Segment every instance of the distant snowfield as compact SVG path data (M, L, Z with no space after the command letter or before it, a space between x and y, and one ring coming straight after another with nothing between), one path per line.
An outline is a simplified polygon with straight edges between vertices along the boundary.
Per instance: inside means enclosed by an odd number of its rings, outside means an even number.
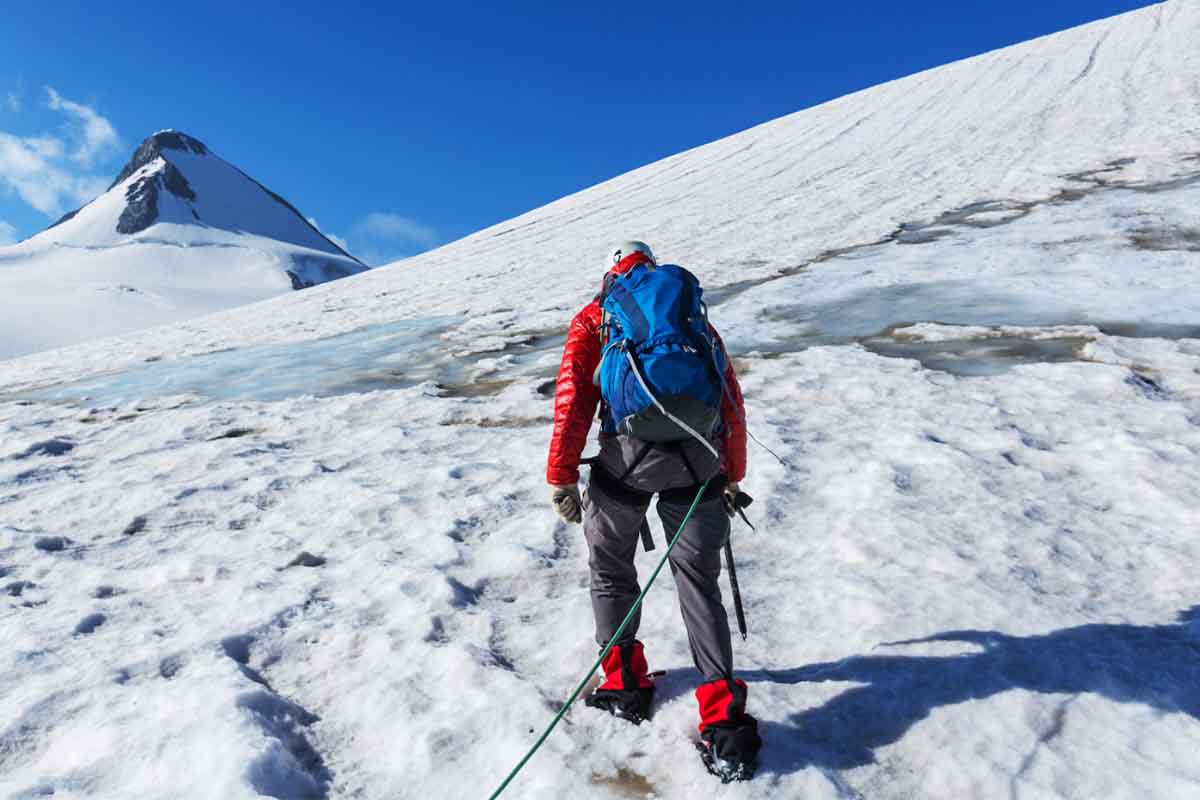
M74 248L51 248L38 253L17 269L7 266L5 257L0 254L0 356L50 349L151 326L175 323L181 318L198 316L275 297L291 291L285 260L267 255L275 243L262 239L259 249L246 249L243 237L228 236L228 245L206 242L190 247L166 242L143 242L82 253Z
M695 759L694 674L669 577L653 588L641 631L653 668L665 668L655 719L636 729L578 706L504 796L523 798L1192 798L1200 788L1200 546L1200 308L1197 203L1200 198L1200 6L1175 1L857 94L658 163L414 260L241 310L0 365L0 639L0 797L488 797L595 657L583 536L550 513L543 476L559 338L571 313L594 292L606 240L636 234L700 274L743 379L752 431L786 463L751 445L752 532L738 523L733 536L752 635L734 651L767 743L756 780L722 788Z

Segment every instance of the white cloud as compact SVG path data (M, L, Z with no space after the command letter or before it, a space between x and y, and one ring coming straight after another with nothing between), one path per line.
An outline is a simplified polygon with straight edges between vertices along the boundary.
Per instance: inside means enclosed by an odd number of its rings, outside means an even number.
M323 232L325 236L333 242L345 252L350 253L351 251L348 242L343 238L331 233Z
M67 140L46 135L25 138L0 130L0 188L15 194L31 207L50 216L60 214L69 207L77 207L103 193L109 182L106 178L80 171L108 157L121 145L113 124L92 109L64 98L51 88L47 87L49 108L63 113L69 118Z
M63 98L55 89L47 86L48 104L51 109L61 111L73 118L73 123L68 126L72 138L76 146L71 158L83 166L88 166L110 155L120 147L120 141L115 128L110 121L89 107Z
M351 226L348 237L342 237L323 230L315 218L309 216L307 220L325 236L344 250L369 265L376 266L413 256L438 245L441 239L434 228L407 217L385 212L371 212Z
M23 77L18 77L17 88L6 93L6 104L11 112L20 113L23 107L24 83Z
M16 228L0 219L0 246L15 244L18 240Z
M437 245L439 237L434 229L409 218L390 213L372 212L352 227L351 238L368 238L394 245L415 245L424 250Z
M49 137L29 137L22 140L27 148L40 157L47 159L55 159L63 157L65 153L65 148L62 142L56 139Z
M76 174L56 162L62 155L62 150L51 145L54 140L21 138L0 131L0 185L14 192L30 206L47 215L61 214L66 204L76 206L89 201L105 190L107 182L101 177Z

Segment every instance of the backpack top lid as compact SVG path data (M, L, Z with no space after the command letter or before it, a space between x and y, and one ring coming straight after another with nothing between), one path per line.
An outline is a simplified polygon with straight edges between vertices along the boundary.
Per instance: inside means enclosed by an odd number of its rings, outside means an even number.
M602 300L608 338L596 376L604 404L602 414L606 431L631 435L646 442L665 442L696 438L712 451L708 438L719 425L725 359L710 334L698 280L687 270L675 265L653 266L642 263L613 279Z
M697 334L707 333L701 302L702 290L696 277L687 270L676 265L653 266L648 264L640 264L612 280L602 299L602 307L618 325L620 338L645 346L652 345L664 338L691 340Z

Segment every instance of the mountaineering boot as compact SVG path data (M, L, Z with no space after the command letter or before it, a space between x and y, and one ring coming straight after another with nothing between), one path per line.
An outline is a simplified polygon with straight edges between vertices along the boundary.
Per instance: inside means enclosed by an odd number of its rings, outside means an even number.
M758 765L758 754L763 742L757 733L757 720L745 712L747 689L744 681L727 678L703 683L696 691L701 719L700 728L701 740L698 745L702 759L707 769L725 783L750 779Z
M585 701L588 706L605 710L617 717L639 724L649 717L654 689L641 642L635 640L632 644L614 646L605 657L602 664L606 679Z

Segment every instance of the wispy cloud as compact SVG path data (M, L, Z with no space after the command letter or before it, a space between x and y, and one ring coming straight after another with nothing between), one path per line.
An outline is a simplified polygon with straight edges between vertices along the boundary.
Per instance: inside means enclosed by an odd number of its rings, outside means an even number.
M9 110L15 113L20 113L23 107L24 83L23 77L18 77L17 89L7 92L6 97L6 104Z
M48 107L64 114L68 119L65 138L50 136L21 137L0 130L0 187L14 193L34 209L51 216L62 213L69 206L78 206L93 199L107 188L108 180L101 176L89 174L86 170L111 156L120 146L120 140L112 123L91 108L64 98L47 86Z
M344 239L332 233L327 233L323 232L325 236L335 243L339 247L344 251L351 254L349 243Z
M48 104L51 109L64 112L71 120L68 126L69 134L76 146L70 157L85 167L116 152L120 146L120 141L115 128L110 121L88 106L65 99L53 87L45 87L48 98Z
M388 212L372 212L353 225L346 239L350 246L349 250L366 263L376 266L412 256L437 246L442 239L434 228L411 218Z
M413 219L390 213L372 212L352 227L352 235L367 237L399 244L417 245L426 248L434 247L438 241L438 235L434 229Z
M345 237L339 236L322 228L314 217L307 217L308 221L328 238L344 250L371 266L378 266L416 255L440 244L442 239L434 228L411 218L388 212L372 212L353 224Z
M47 215L62 213L65 204L77 205L88 201L104 191L108 182L99 177L75 174L56 163L55 148L49 146L46 140L21 138L0 131L0 184L16 194L31 207Z
M0 220L0 246L15 244L18 240L16 228L10 224Z

